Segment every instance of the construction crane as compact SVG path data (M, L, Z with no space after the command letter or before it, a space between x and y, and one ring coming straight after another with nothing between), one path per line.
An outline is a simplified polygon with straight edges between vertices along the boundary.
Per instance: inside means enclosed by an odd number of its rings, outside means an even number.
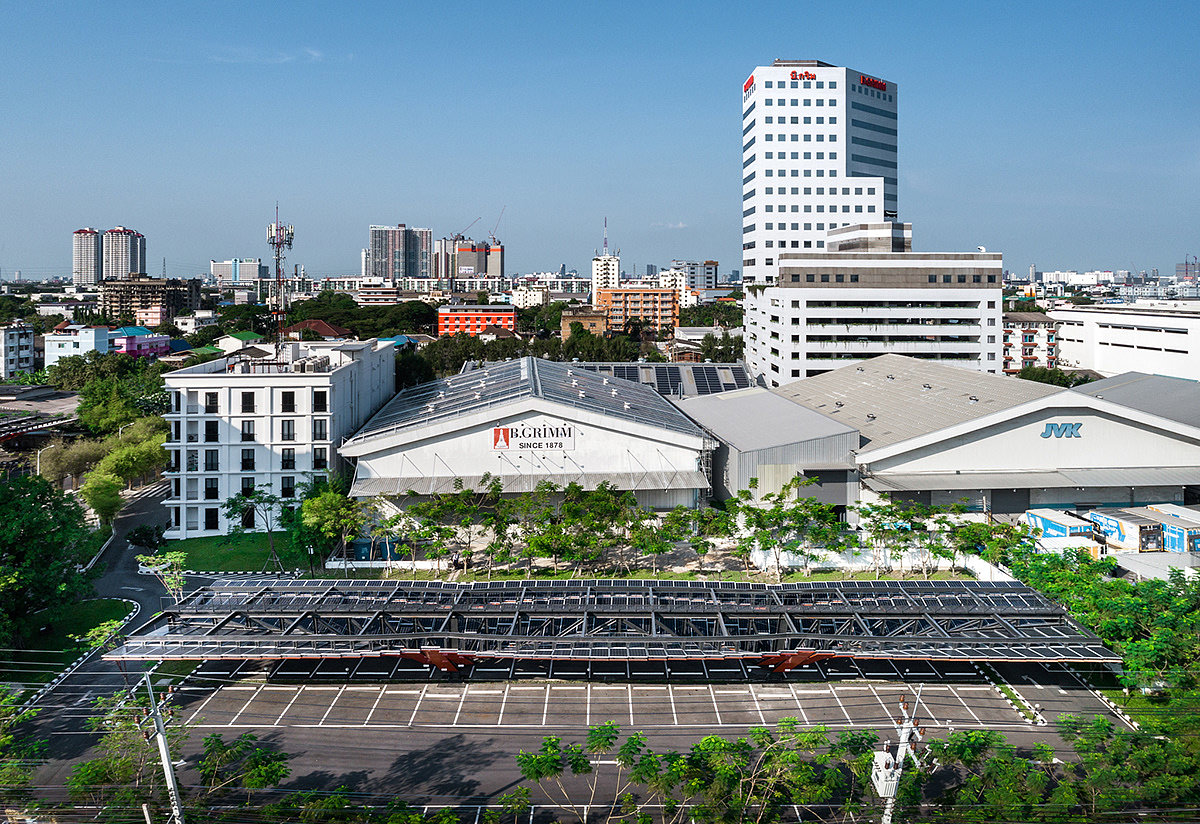
M489 234L489 237L492 245L499 245L499 242L495 234L503 217L504 212L506 209L506 205L504 205L493 229Z
M453 240L461 240L466 238L466 233L478 222L482 219L481 216L474 220L463 230L452 237Z

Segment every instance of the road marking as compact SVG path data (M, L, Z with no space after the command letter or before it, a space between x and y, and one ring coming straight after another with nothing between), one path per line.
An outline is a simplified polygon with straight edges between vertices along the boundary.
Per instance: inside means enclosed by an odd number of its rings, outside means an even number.
M673 721L673 722L677 727L679 723L676 708L673 689L668 688L667 692L670 699Z
M338 692L337 694L329 704L319 724L323 724L344 691L344 685Z
M891 717L891 712L880 696L877 690L872 687L871 691L882 708L883 709L885 718Z
M223 689L219 686L217 689L213 690L192 715L187 722L189 724L193 724L199 714L208 703Z
M500 710L497 721L495 725L500 726L502 722L510 687L506 684Z
M984 685L986 686L956 686L957 691L992 691L993 687ZM948 687L935 687L925 686L924 689L951 689Z
M386 689L380 686L379 692L373 704L371 709L365 719L364 718L363 726L367 726L386 690Z
M978 717L964 699L954 690L951 691L967 711L977 722L982 723Z
M709 685L708 689L712 702L718 725L723 725L720 714L715 694L711 685Z
M461 713L462 708L466 700L469 689L469 684L464 686L462 693L453 721L451 722L451 726L456 726Z
M589 683L586 690L586 726L591 727L591 684Z
M850 724L854 723L846 709L837 695L837 692L831 686L830 692L834 697L846 718L847 723Z
M799 698L796 694L794 686L789 685L790 689L793 694L793 698L801 714L801 721L807 726L809 723L807 715Z
M752 686L749 691L753 699L758 714L760 718L760 722L765 725L767 723L764 715L757 695Z
M629 689L627 694L628 696L629 722L630 726L634 725L633 689Z
M542 720L542 726L546 726L546 720L548 711L548 707L550 692L550 687L548 684L545 688L544 702Z
M283 717L297 699L303 690L303 686L296 689L295 694L288 703L272 725L273 726L279 726Z
M229 723L231 727L236 721L242 715L249 706L257 697L265 685L266 684L258 686L254 693L243 705L236 715L235 714Z
M395 694L416 695L420 694L421 690L413 689L412 690L406 689L388 689L384 691L388 694Z
M409 726L412 726L415 720L416 715L424 697L427 687L423 686L416 702L414 708L410 717Z

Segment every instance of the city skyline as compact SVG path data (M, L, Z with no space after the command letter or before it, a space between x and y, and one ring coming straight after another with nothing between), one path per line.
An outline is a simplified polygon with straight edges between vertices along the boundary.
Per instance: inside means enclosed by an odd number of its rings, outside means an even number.
M1193 241L1200 163L1194 139L1200 116L1185 49L1168 47L1174 33L1192 28L1200 15L1190 6L1102 4L963 8L947 2L902 7L866 4L841 12L786 6L689 5L686 20L673 5L539 13L536 6L462 6L453 17L486 21L487 35L460 52L446 52L430 38L396 50L385 6L344 9L300 4L286 16L226 3L169 12L117 4L86 27L63 26L73 7L8 6L8 45L0 59L5 75L3 140L9 155L0 194L10 206L0 224L0 271L29 278L71 274L70 234L81 226L136 226L151 242L146 268L157 274L164 256L170 274L201 274L211 259L266 255L261 236L276 201L298 235L290 259L314 275L356 272L368 225L403 222L432 228L434 237L450 236L480 217L468 234L482 240L495 226L513 273L566 267L586 271L605 218L627 268L679 258L720 260L722 272L741 267L737 144L742 84L753 69L776 58L821 60L882 76L904 87L899 155L899 219L915 224L914 248L1000 250L1007 269L1157 269L1165 276L1200 244ZM104 102L113 83L123 83L136 115L117 122ZM432 31L449 20L446 11L407 8L404 25Z

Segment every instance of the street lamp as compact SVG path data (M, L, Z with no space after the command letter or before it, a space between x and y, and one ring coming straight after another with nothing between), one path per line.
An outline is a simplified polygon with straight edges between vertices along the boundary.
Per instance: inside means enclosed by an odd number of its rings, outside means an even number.
M129 426L130 426L135 422L131 422L119 427L118 434L119 441L123 439L122 436L123 430Z
M38 450L37 450L35 462L35 474L40 475L40 454L48 449L52 448L57 444L51 444Z

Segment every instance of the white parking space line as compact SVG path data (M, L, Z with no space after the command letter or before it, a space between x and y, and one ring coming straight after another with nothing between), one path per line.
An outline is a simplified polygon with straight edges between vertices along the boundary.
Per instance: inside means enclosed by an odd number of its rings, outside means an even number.
M591 727L591 683L589 682L586 689L586 726Z
M253 695L246 701L238 712L229 722L229 726L233 726L249 706L257 697L265 685L260 685L255 691Z
M674 690L668 687L668 695L670 699L673 721L676 726L679 724L675 701L674 694Z
M893 711L889 709L878 692L872 687L871 692L874 696L884 711L885 717L890 717Z
M386 691L385 687L379 687L379 692L368 714L362 723L363 727L368 725L382 698Z
M296 688L295 694L288 703L272 725L273 726L279 726L284 716L302 692L304 688L303 686Z
M708 688L713 705L718 725L723 725L720 714L719 708L715 694L711 685Z
M423 686L413 709L409 722L409 726L413 725L416 716L426 692L427 686Z
M969 705L957 691L951 689L951 692L959 701L976 722L982 725L982 723L978 716L976 715Z
M502 723L510 688L510 685L506 684L497 721L495 726L500 726Z
M461 713L462 708L466 700L469 690L470 684L464 686L453 721L451 722L451 726L456 726Z
M542 719L541 724L545 727L547 718L550 693L550 686L546 684L545 689Z
M755 707L760 719L760 722L765 725L767 723L760 703L756 692L751 685L750 690L749 690L754 701Z
M800 701L795 688L793 685L789 685L793 698L800 713L802 722L806 725L808 725L809 721L806 713Z
M844 715L848 724L852 724L854 723L846 709L837 695L836 690L831 687L830 692L836 700Z
M222 688L218 687L211 692L202 702L186 723L190 725L195 723L197 717L207 704L220 692Z
M343 686L338 692L337 694L329 704L319 723L320 724L324 724L326 719L340 698L344 691L345 687Z

